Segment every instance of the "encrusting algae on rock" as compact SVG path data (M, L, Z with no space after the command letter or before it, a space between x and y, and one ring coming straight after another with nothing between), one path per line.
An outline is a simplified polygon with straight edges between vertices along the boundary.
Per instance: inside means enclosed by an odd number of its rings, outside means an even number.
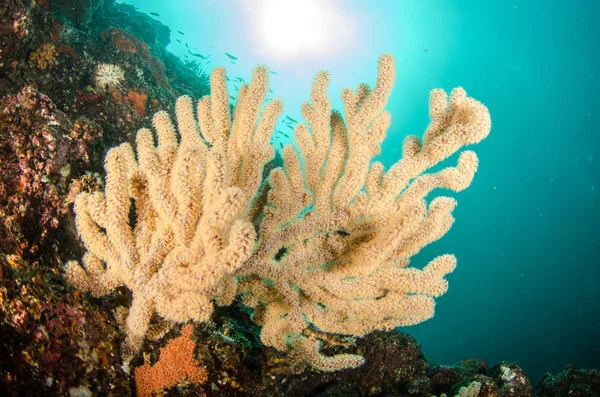
M474 151L461 151L457 165L432 173L425 172L469 144L477 143L487 136L491 127L488 109L457 87L448 98L442 90L433 90L430 99L431 122L422 139L410 135L403 143L402 158L385 173L382 163L372 162L391 123L391 115L384 110L395 80L394 57L384 53L380 58L375 88L364 84L342 91L343 115L332 109L326 93L330 75L321 71L314 80L310 100L301 107L306 122L293 129L300 153L289 144L283 150L283 166L272 170L267 180L262 179L263 168L276 154L269 142L284 104L274 99L260 112L268 91L268 68L255 67L251 83L242 86L231 117L224 68L216 68L211 75L211 94L195 104L189 96L180 97L175 106L177 129L166 112L156 113L153 123L159 143L148 128L137 133L136 150L127 143L110 150L106 156L106 192L82 193L75 199L76 227L86 247L82 266L73 260L66 266L67 277L76 287L100 296L123 284L134 293L126 322L127 345L131 354L140 350L154 313L171 322L209 321L215 305L230 305L237 295L254 311L254 321L263 327L260 336L263 344L292 353L317 370L330 371L361 366L365 359L355 354L326 355L320 352L322 341L344 335L355 336L419 323L433 316L435 299L448 289L444 276L454 269L456 261L453 255L438 256L421 270L409 267L410 258L426 245L442 237L451 227L455 199L440 196L427 203L424 198L435 188L462 190L469 186L479 163ZM136 218L133 227L130 222L132 198Z
M186 380L194 384L201 384L206 382L208 378L206 369L197 365L193 358L195 343L192 339L193 327L191 324L186 326L182 330L182 335L171 340L167 346L161 349L159 362L152 366L147 363L135 369L136 390L138 396L148 396Z

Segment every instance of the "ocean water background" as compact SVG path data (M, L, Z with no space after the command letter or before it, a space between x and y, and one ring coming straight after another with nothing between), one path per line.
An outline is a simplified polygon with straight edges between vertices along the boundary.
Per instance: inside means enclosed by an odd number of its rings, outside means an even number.
M464 87L469 95L488 105L494 124L489 138L473 148L480 156L480 168L470 189L454 195L458 201L453 228L443 239L425 248L411 263L419 268L439 254L454 253L458 259L457 269L448 277L450 289L438 302L434 318L419 325L400 329L417 337L428 359L448 364L476 357L491 365L502 360L517 362L534 381L547 371L560 371L566 364L600 368L600 51L600 3L596 0L564 1L394 0L346 1L324 0L182 0L167 3L163 0L127 0L141 11L158 13L157 19L172 28L170 51L184 59L194 59L183 44L187 42L192 52L211 57L201 63L208 74L216 64L225 66L230 77L240 77L248 81L253 65L266 64L278 74L271 75L271 89L286 103L285 113L299 121L299 105L307 100L313 75L322 68L331 71L330 99L340 109L339 91L362 82L375 83L377 56L385 51L394 54L397 64L396 85L388 106L394 120L378 159L388 167L399 158L402 141L407 134L422 134L428 123L428 97L430 89ZM274 144L288 142L281 134ZM282 125L280 129L291 136L291 130ZM239 58L231 60L225 52Z

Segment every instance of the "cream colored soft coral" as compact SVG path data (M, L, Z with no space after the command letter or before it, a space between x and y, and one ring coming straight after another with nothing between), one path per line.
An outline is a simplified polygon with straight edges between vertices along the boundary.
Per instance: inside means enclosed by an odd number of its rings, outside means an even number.
M460 153L457 166L430 173L426 171L467 145L479 142L489 134L491 123L486 107L466 95L462 88L454 89L449 98L440 90L432 91L430 99L431 122L422 140L412 135L405 139L402 158L386 172L381 163L371 161L380 151L380 146L391 123L391 116L385 109L395 78L394 60L390 54L380 56L376 85L372 88L364 84L355 90L345 89L342 93L343 115L332 110L326 91L330 76L323 71L316 76L311 93L311 100L301 107L306 123L299 124L293 132L301 152L289 145L283 149L283 166L270 174L268 199L260 226L260 243L249 259L235 271L236 291L228 296L241 294L246 304L255 309L255 319L263 326L261 337L263 343L285 351L296 351L316 368L329 371L360 365L364 361L360 355L342 354L331 357L320 353L321 342L333 335L361 336L375 330L386 330L419 323L433 316L436 297L444 294L448 287L444 276L455 268L456 260L453 255L443 255L434 259L421 270L409 266L410 259L425 246L442 237L452 225L455 200L449 197L437 197L429 202L425 199L435 189L463 190L471 183L478 164L476 153L467 150Z
M231 118L224 69L216 68L211 75L211 95L199 100L195 117L191 98L182 96L176 103L177 131L164 111L154 115L157 145L150 130L141 129L137 137L137 157L129 143L110 150L106 157L106 193L82 194L75 200L76 226L87 249L82 265L70 261L66 275L75 286L101 295L123 284L133 292L133 301L125 324L130 346L139 350L154 312L172 322L209 320L215 303L226 306L237 296L254 311L254 320L262 326L261 342L292 354L319 370L332 371L361 365L365 360L357 354L324 355L321 351L323 341L334 342L337 336L362 336L372 331L416 324L433 316L436 298L447 291L445 276L456 267L454 255L440 255L420 270L409 266L411 257L446 233L452 225L456 201L448 196L425 200L437 188L459 191L469 186L479 163L475 152L462 150L456 166L433 172L427 171L468 144L478 143L492 128L487 108L467 95L461 87L453 90L449 97L441 90L433 90L430 97L430 123L422 139L412 135L404 140L401 159L386 171L380 162L373 162L392 120L385 108L395 80L395 65L391 54L380 56L375 87L364 84L342 91L343 114L332 109L326 92L330 77L325 71L316 74L309 101L301 107L305 121L293 130L300 152L289 145L283 149L283 167L274 169L266 180L261 177L265 165L275 154L269 142L283 103L273 100L261 111L268 89L268 70L261 66L255 68L251 84L242 86ZM130 223L132 198L135 206L136 223Z
M267 69L258 67L255 71L250 85L243 89L248 95L237 103L235 120L231 122L227 93L220 95L225 84L225 69L217 68L212 74L211 85L220 87L209 100L205 99L198 103L198 113L202 128L201 134L194 112L194 103L190 97L181 97L176 101L177 130L166 112L154 114L153 122L158 142L150 129L141 129L136 136L136 153L128 143L109 150L105 160L106 188L104 193L82 193L76 197L74 208L77 230L87 249L81 265L73 260L66 267L67 278L77 287L97 295L105 294L122 284L133 292L133 301L125 322L129 349L134 352L140 348L154 313L171 322L204 321L209 319L213 310L213 298L218 295L227 277L248 258L255 244L256 231L245 215L260 187L262 166L274 156L274 149L268 145L277 117L283 108L281 102L273 101L268 105L260 118L258 113L267 89ZM134 227L130 224L131 198L135 204L136 221Z
M117 65L103 63L96 66L93 77L95 86L99 90L107 90L116 88L121 85L125 78L123 69Z

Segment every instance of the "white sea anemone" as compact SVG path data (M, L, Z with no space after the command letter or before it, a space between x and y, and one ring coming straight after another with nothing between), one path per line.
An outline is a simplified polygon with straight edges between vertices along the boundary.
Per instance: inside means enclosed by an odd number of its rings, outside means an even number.
M104 90L113 89L117 87L122 83L125 78L123 69L119 65L107 64L104 63L97 65L94 75L94 79L95 85L98 90Z

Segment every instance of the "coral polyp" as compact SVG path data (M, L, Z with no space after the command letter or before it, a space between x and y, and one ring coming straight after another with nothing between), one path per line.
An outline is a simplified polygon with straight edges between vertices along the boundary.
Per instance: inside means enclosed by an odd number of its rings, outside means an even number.
M117 88L121 85L125 78L123 69L117 65L103 63L96 66L93 77L95 86L99 90L109 90Z

